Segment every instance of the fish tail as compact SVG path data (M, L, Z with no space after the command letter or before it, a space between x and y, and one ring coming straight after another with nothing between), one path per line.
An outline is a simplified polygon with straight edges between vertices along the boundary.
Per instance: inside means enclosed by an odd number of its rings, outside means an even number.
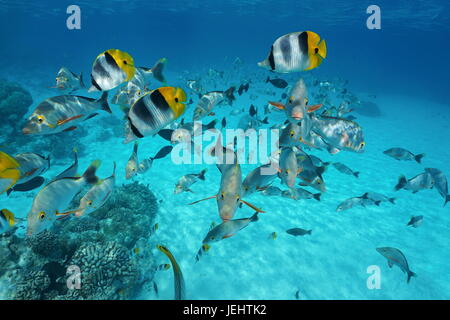
M255 212L254 214L250 219L251 222L255 222L259 220L258 216L259 212Z
M445 200L444 207L450 200L450 195L447 195Z
M101 161L100 160L96 160L91 163L91 164L87 169L82 176L86 181L89 184L94 184L98 182L98 178L96 175L96 170L100 167L101 163Z
M270 77L268 76L265 82L266 83L268 83L270 81Z
M313 195L314 199L318 200L316 201L321 201L321 193L317 193Z
M412 272L413 271L408 271L408 274L407 283L411 282L410 281L411 277L417 277L416 273Z
M400 176L397 184L394 189L396 190L394 191L397 191L403 188L404 188L404 187L407 183L407 181L406 177L402 175L403 176Z
M102 94L102 95L98 101L99 102L101 103L101 109L111 114L112 114L112 109L111 111L110 106L108 102L108 92L106 91L105 90Z
M312 235L312 229L308 231L307 230L307 234Z
M170 142L171 142L173 132L175 131L171 129L161 129L157 134L164 139Z
M268 117L266 116L262 121L263 124L268 124L269 122L268 121Z
M359 177L360 172L355 172L353 173L356 178L360 178Z
M166 81L165 78L163 74L164 67L167 62L167 60L166 58L162 58L152 67L151 71L154 78L159 81L163 83L167 82Z
M173 147L174 146L165 146L160 149L154 157L151 157L151 160L160 159L166 157L172 151Z
M390 203L395 204L395 202L396 198L389 198L389 202L392 202Z
M425 155L424 153L420 154L419 154L415 156L414 157L415 161L420 164L422 159Z
M137 154L138 152L138 141L135 141L134 145L133 146L133 153Z
M9 188L6 192L7 196L8 196L14 191L12 186L11 188Z
M216 127L215 126L217 123L217 119L212 120L210 123L209 122L206 126L206 130L212 129Z
M198 178L201 180L205 180L205 174L207 170L208 169L204 169L198 174Z

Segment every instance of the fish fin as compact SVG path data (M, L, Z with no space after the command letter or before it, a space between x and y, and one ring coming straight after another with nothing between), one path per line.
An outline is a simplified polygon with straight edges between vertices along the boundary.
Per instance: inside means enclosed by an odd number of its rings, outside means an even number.
M405 176L403 174L401 177L400 175L398 182L396 186L394 187L395 191L397 191L403 188L407 184L407 180Z
M266 212L262 210L247 202L243 200L239 200L242 201L240 202L248 206L254 210L260 213L264 213Z
M207 171L207 169L203 169L198 175L197 177L199 178L199 179L204 181L205 179L205 174Z
M82 72L80 72L79 79L80 87L82 88L86 88L84 83L83 81L83 77Z
M63 120L58 120L57 123L58 126L65 124L73 120L79 119L80 118L84 116L85 115L79 114L81 115L77 115Z
M393 266L393 262L390 260L387 261L389 268L392 268Z
M376 201L374 202L376 206L379 206L381 202L382 201Z
M316 201L321 201L321 193L317 193L313 195L314 199L318 200Z
M233 234L229 234L222 237L222 239L230 238L231 237L235 235L234 232Z
M111 111L110 106L108 102L108 91L104 91L102 94L102 96L96 101L101 103L101 109L107 112L108 113L112 114L112 109Z
M360 172L353 172L353 174L356 178L360 178L359 177Z
M281 110L284 110L286 108L285 105L279 102L277 102L269 101L268 103L277 108Z
M323 105L322 104L319 104L315 105L309 106L307 112L310 113L320 109Z
M389 198L389 202L392 202L390 203L395 204L395 202L396 198Z
M100 160L96 160L91 163L91 164L82 175L82 178L84 178L88 184L96 184L98 181L99 180L97 176L96 175L96 170L100 167L101 163L101 161Z
M213 195L215 196L208 197L204 199L198 200L189 204L190 205L192 205L200 202L203 201L215 198L217 198L217 195Z
M155 79L163 83L166 83L166 80L163 74L163 71L165 66L167 62L167 58L163 58L159 60L151 69L152 74Z
M98 113L94 113L92 114L87 117L86 117L84 121L88 120L98 115Z
M450 195L447 195L445 200L444 207L450 200Z
M174 131L175 130L169 129L164 129L160 130L157 134L164 139L170 142L171 140L172 135Z
M151 158L152 160L156 159L160 159L166 157L172 151L173 147L171 146L165 146L160 149L155 156Z
M71 126L71 127L64 129L63 132L67 132L72 131L78 128L75 126Z
M8 195L13 191L20 191L24 192L33 190L39 187L43 184L45 180L43 177L39 176L36 177L26 182L21 184L17 184L12 188L8 189L7 194Z
M408 274L407 283L411 282L410 281L411 277L417 277L417 274L411 271L408 271Z
M267 115L262 121L263 124L269 124Z
M251 222L255 222L259 220L258 216L259 212L255 212L254 214L250 219Z
M421 154L417 154L419 155L414 156L415 161L420 164L421 163L421 159L426 155L423 153Z
M2 209L1 212L11 227L14 226L15 221L14 214L10 211L7 209Z
M268 76L265 82L266 83L268 83L270 81L270 77Z

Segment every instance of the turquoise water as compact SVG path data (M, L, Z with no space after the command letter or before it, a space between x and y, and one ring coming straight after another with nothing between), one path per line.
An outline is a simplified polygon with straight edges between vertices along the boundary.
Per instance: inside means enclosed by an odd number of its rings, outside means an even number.
M154 221L160 225L156 233L138 244L140 254L127 247L131 259L143 259L140 272L147 273L150 266L169 262L166 256L156 249L156 244L164 244L173 253L183 273L187 299L294 299L298 290L300 299L450 299L450 285L448 239L450 232L450 206L443 207L443 199L436 190L424 190L414 194L405 190L393 191L399 176L413 177L428 168L436 168L450 175L449 108L448 71L449 5L444 1L378 1L381 11L381 30L368 30L366 8L373 3L365 1L308 2L251 0L222 2L136 1L78 1L81 11L81 30L67 30L67 1L14 2L0 0L0 78L17 83L31 94L33 100L28 113L2 124L0 139L1 150L13 154L34 152L51 157L51 166L43 176L49 181L73 162L72 147L79 147L79 174L95 159L103 161L97 175L107 178L117 163L116 187L136 181L148 187L158 199L159 208ZM329 81L337 86L341 78L349 82L344 86L363 102L352 114L364 131L366 147L363 153L344 151L331 155L325 150L304 150L326 161L343 163L360 174L359 178L342 174L330 165L323 175L327 188L319 201L268 197L256 192L245 199L265 211L257 221L230 238L213 244L196 264L195 257L212 222L221 223L215 199L188 206L192 202L217 194L221 173L211 164L175 164L170 156L154 162L150 170L130 180L125 180L125 167L132 151L132 144L123 144L123 113L117 105L111 104L113 115L102 115L82 123L74 132L40 136L29 144L20 131L22 121L45 99L62 94L54 87L56 74L63 65L78 74L82 72L87 85L93 61L102 51L117 48L132 54L136 65L150 67L163 56L169 60L164 71L168 86L181 86L194 101L179 120L191 121L198 98L185 84L188 79L201 79L206 91L225 90L251 80L249 91L237 96L232 106L220 105L213 109L214 114L203 118L204 125L214 119L227 119L227 128L235 128L253 103L262 119L268 101L281 101L281 95L303 77L308 87L310 105L318 103L316 81ZM272 73L257 66L266 56L274 40L283 34L305 30L317 32L327 43L327 57L319 67L310 71L287 74ZM124 296L129 299L173 299L173 271L160 271L151 276L158 287L158 295L149 282L138 287L137 293ZM0 207L10 209L18 218L26 218L39 189L0 195ZM382 202L379 206L356 207L338 213L335 208L343 201L370 191L396 198L395 204ZM405 275L396 265L390 270L385 259L375 249L379 247L393 247L402 251L416 275L408 284ZM175 184L181 176L200 171L207 167L206 180L195 182L191 191L174 195ZM158 136L140 139L139 158L152 156L169 143ZM425 153L422 163L395 160L382 152L393 147L402 147L416 154ZM381 287L369 290L367 267L376 265L381 269ZM3 271L0 277L0 298L8 298L16 285ZM2 261L2 265L25 272L40 270L40 257L35 264ZM284 113L272 110L263 129L286 121ZM279 89L264 81L268 76L282 78L288 82L289 88ZM293 237L284 231L296 227L313 230L311 235ZM424 215L424 223L418 228L406 227L410 217ZM255 211L243 205L234 218L248 218ZM241 164L243 177L259 165ZM2 115L15 113L13 105L2 105ZM96 98L101 95L81 90L75 94ZM25 239L25 229L19 227L14 235ZM334 98L322 108L340 104L339 98ZM150 79L150 90L163 85ZM286 190L279 178L272 184ZM62 258L54 260L66 267L68 263ZM279 236L274 240L268 237L273 231ZM243 113L232 115L232 110L243 109ZM223 71L223 78L210 71ZM4 246L12 236L2 238ZM131 218L127 223L140 223Z

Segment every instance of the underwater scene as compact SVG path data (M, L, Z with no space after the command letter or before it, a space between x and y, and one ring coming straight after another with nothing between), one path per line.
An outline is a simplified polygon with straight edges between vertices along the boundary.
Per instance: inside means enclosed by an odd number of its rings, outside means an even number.
M0 300L357 300L450 299L450 209L447 177L450 173L450 98L449 73L450 3L444 0L314 1L274 0L184 1L173 0L25 1L0 0Z

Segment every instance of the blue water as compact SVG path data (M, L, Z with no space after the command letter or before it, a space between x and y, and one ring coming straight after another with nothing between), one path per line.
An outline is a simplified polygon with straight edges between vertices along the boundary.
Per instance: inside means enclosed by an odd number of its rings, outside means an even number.
M155 162L150 171L133 179L148 186L161 202L157 218L160 228L148 243L156 264L168 263L167 257L153 247L161 242L172 251L182 269L186 285L186 297L192 299L294 299L297 289L301 299L450 299L450 286L448 238L450 234L450 206L442 207L443 200L436 190L427 190L414 194L404 190L392 190L401 174L410 178L431 166L450 176L449 108L450 94L448 82L450 63L448 59L450 28L450 7L447 1L380 1L376 3L381 9L381 30L368 30L366 9L373 1L268 1L258 0L236 1L95 1L4 1L0 0L0 77L18 83L32 94L33 102L30 111L46 98L58 95L58 91L50 88L60 67L65 66L76 73L82 72L87 84L95 56L110 48L117 48L132 54L135 64L150 67L161 57L169 59L165 72L169 86L182 86L195 101L196 95L187 89L185 79L206 77L209 69L224 71L226 80L209 81L209 90L224 90L245 80L252 80L249 92L238 97L231 109L246 108L255 103L261 116L268 100L279 100L283 91L263 82L267 76L284 78L292 86L299 78L323 80L348 79L347 88L362 100L370 100L381 109L381 116L355 115L364 132L367 147L364 153L341 152L333 156L325 151L311 151L324 161L341 162L361 173L358 179L341 173L331 167L323 174L328 186L321 202L252 195L247 200L266 211L259 220L229 239L219 242L196 264L194 258L212 221L220 223L216 203L212 200L189 206L190 202L214 195L218 188L221 173L212 165L174 165L169 157ZM321 66L311 71L286 75L274 74L257 67L256 63L266 58L270 46L277 37L291 32L312 30L327 41L328 54ZM117 186L131 182L125 179L125 167L133 146L122 144L122 138L113 135L100 139L107 116L83 124L86 134L73 144L83 144L85 151L80 160L80 168L85 168L94 159L101 159L104 163L98 172L102 178L111 174L113 160L117 162ZM346 199L373 190L397 198L395 205L388 203L336 213L336 206ZM398 267L388 268L385 258L376 251L376 247L396 247L404 253L411 269L418 275L408 284L405 275ZM37 190L0 197L0 207L10 209L19 217L25 218ZM154 275L160 291L157 297L148 287L133 298L143 299L173 299L173 272L161 272ZM208 167L206 182L193 184L193 193L173 194L175 183L185 174L199 171ZM397 146L426 155L422 163L397 161L383 154L384 150ZM166 142L156 136L141 139L139 153L142 157L155 154ZM66 9L72 3L81 7L81 30L68 30ZM235 127L242 115L230 116L230 106L220 106L204 122L227 117L229 129ZM381 288L372 290L367 287L367 267L377 265L381 271ZM72 162L69 152L65 159L58 159L45 175L51 178ZM312 236L292 237L284 232L294 226L313 230ZM410 217L423 214L425 223L417 229L406 227ZM21 150L19 146L13 153L35 152L47 155L56 151L39 148L36 143L33 150ZM249 217L253 212L245 206L236 213L237 218ZM270 125L286 120L276 112L269 115ZM0 136L0 145L21 131ZM186 122L191 120L195 102L185 113ZM244 176L257 166L241 165ZM122 122L122 112L115 107L113 117ZM236 68L232 63L238 56L244 63ZM278 232L277 240L267 240L270 232ZM2 297L7 295L7 286L1 281ZM76 94L94 97L99 95L80 91ZM2 123L6 127L11 131L12 123ZM284 189L277 178L276 185ZM309 87L314 94L318 88Z

